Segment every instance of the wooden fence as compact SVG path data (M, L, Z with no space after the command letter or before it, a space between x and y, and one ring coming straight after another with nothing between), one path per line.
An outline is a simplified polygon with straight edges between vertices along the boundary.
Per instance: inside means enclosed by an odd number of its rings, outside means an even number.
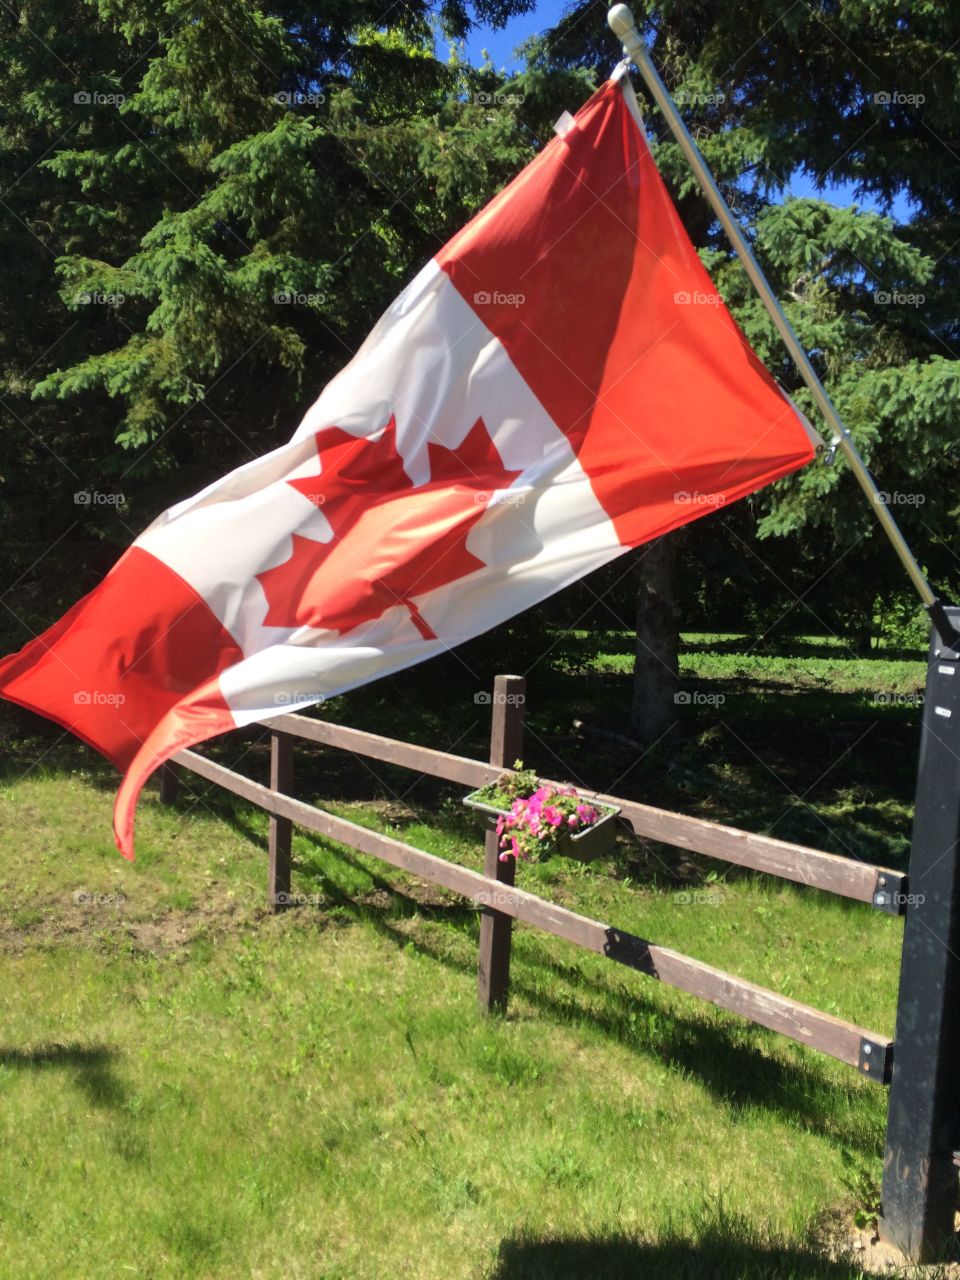
M951 650L934 635L929 658L910 866L911 892L904 873L605 794L595 798L620 806L622 818L637 835L855 900L892 915L906 914L894 1041L603 922L579 915L514 885L514 860L500 861L496 834L487 832L482 875L294 799L293 744L300 738L475 789L495 779L523 753L524 679L498 675L494 687L489 761L477 760L293 714L271 718L270 786L259 784L190 750L175 756L175 763L261 807L270 814L268 900L275 911L290 904L291 830L294 823L458 893L481 906L477 996L483 1010L505 1009L509 990L510 950L513 920L537 927L841 1060L878 1084L890 1084L880 1223L881 1235L915 1261L932 1261L956 1244L954 1229L960 1159L960 1092L954 1084L960 1049L960 685L960 646ZM176 770L166 765L161 776L161 798L174 799ZM960 608L948 607L945 615L960 628Z
M472 790L496 779L523 751L524 680L520 677L498 676L493 694L490 760L485 762L294 714L271 718L270 786L260 784L191 750L178 753L174 763L264 809L271 816L267 898L273 910L282 910L291 899L290 860L292 825L297 825L386 862L476 902L482 909L478 974L479 1002L484 1009L504 1009L508 997L511 927L514 920L537 927L839 1059L881 1084L890 1080L893 1042L887 1037L821 1011L601 921L584 917L514 885L514 861L500 862L496 834L486 833L484 873L462 867L293 798L293 743L299 738L456 783ZM622 818L636 834L867 903L884 912L898 911L905 898L905 877L900 872L678 814L612 795L590 796L620 806ZM173 795L168 773L163 794Z

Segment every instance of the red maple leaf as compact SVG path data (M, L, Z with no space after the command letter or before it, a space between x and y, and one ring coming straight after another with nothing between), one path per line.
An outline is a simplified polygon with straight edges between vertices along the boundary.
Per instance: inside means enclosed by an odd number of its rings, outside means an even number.
M520 472L506 471L481 418L456 450L429 444L430 480L416 487L405 472L397 448L394 416L377 439L353 436L337 427L324 428L314 436L322 469L318 475L287 482L324 513L333 531L333 539L325 543L294 533L291 557L281 564L258 575L269 603L264 625L283 627L305 626L346 632L402 603L426 639L434 636L411 599L484 567L466 548L467 534L483 513L494 490L506 488Z

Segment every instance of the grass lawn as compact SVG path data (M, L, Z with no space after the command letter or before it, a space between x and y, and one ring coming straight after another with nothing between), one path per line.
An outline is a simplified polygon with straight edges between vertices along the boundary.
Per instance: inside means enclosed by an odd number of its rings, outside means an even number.
M462 901L355 853L301 833L295 835L297 909L275 918L264 913L266 817L195 779L171 809L149 794L141 804L136 864L122 863L109 838L114 775L82 747L24 736L24 718L11 722L0 804L0 1280L123 1276L339 1280L665 1277L850 1278L862 1275L855 1262L825 1260L818 1239L879 1173L886 1093L847 1068L556 939L516 929L510 1014L491 1020L476 1012L477 911ZM631 930L879 1031L892 1034L901 922L861 906L653 846L629 843L587 869L558 859L520 869L519 883L561 904ZM903 853L910 789L898 764L807 788L806 761L769 749L783 718L749 690L784 679L782 700L837 699L834 725L861 727L864 707L876 705L878 760L887 735L912 736L914 708L864 702L890 672L773 672L741 653L742 676L692 648L692 681L746 702L750 714L728 720L761 764L697 703L683 705L684 739L678 751L625 774L618 790L714 816L732 816L759 831L787 806L778 834L822 823L842 843ZM458 804L458 791L307 746L298 755L298 795L464 865L480 865L480 833ZM601 724L623 683L612 644L576 677L554 669L531 676L530 763L556 774L555 752L600 788L624 761L573 734L559 687L576 680L577 710ZM464 692L421 702L423 715L402 734L466 753L482 750L484 722ZM326 713L400 735L384 693L328 706ZM253 734L223 739L219 757L257 778L265 777L265 745ZM790 781L789 795L761 781L767 769ZM895 678L915 681L921 662Z

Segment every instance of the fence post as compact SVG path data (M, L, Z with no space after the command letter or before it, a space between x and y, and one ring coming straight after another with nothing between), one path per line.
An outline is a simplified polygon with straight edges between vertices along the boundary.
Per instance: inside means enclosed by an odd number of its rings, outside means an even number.
M268 907L272 912L276 913L288 907L291 885L291 861L292 823L289 819L270 815L269 827ZM292 794L293 784L293 738L284 732L272 731L270 737L270 788L288 795Z
M960 1094L956 1076L960 1055L960 867L957 848L960 835L960 651L949 648L934 632L927 675L910 863L881 1200L880 1236L915 1262L935 1261L953 1238L958 1185L953 1153L960 1144ZM953 625L960 621L960 607L945 610Z
M161 803L168 804L175 803L179 788L179 777L175 767L169 763L164 763L158 771L159 777L159 798Z
M512 919L488 905L483 907L481 915L478 978L478 1003L483 1012L505 1012L508 998ZM523 753L523 735L526 682L525 677L510 675L497 675L494 682L490 752L490 764L510 768ZM499 841L495 832L488 831L485 837L484 874L509 886L514 884L515 864L513 859L501 862L499 858Z

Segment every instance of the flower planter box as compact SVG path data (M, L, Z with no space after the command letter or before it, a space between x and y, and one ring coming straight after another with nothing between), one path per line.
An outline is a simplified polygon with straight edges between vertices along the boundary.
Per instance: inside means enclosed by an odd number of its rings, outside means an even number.
M545 847L544 852L555 853L584 862L590 862L608 852L615 842L616 828L614 820L620 811L619 807L606 805L590 800L590 804L603 814L595 823L576 832L558 830L557 839ZM508 816L510 810L496 807L481 797L488 788L484 787L465 796L462 803L478 812L483 817L485 828L494 832L499 818Z

